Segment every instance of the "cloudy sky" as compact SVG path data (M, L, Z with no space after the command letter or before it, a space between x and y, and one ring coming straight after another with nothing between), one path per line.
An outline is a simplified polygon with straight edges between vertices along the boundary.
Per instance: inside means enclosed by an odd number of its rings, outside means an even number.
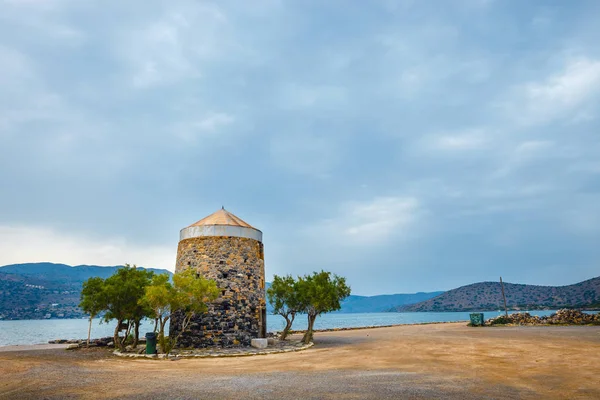
M301 274L324 268L347 277L356 295L443 290L478 281L499 279L516 283L569 284L600 275L600 47L599 2L457 0L421 1L153 1L0 0L0 265L36 261L108 265L128 263L173 270L179 230L223 206L264 232L267 274Z

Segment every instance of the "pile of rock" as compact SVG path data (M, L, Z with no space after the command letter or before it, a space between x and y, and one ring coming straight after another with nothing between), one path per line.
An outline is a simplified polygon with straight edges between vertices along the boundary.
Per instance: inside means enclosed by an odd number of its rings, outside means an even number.
M542 319L537 316L533 316L528 313L514 313L507 316L503 315L490 319L486 321L485 325L502 325L506 324L523 325L533 325L542 324Z
M577 325L596 324L600 324L600 314L590 314L584 313L578 310L562 309L556 312L556 313L544 318L544 323L551 324L566 324Z
M94 339L90 341L90 345L94 345L98 347L112 346L114 345L113 338L114 337L106 337L102 338ZM85 344L86 342L87 341L82 342Z
M533 316L528 313L518 313L510 314L507 316L503 315L493 318L487 320L485 325L503 325L507 324L516 325L539 325L550 324L573 325L577 325L600 324L600 314L588 314L578 310L562 309L549 316L545 316L541 317L537 316Z
M90 340L90 347L110 347L114 346L113 336L93 339ZM48 342L50 344L75 344L81 346L87 346L87 339L55 339ZM145 345L145 338L139 338L138 345Z
M78 339L54 339L56 340L51 340L47 342L50 344L78 344L82 341Z

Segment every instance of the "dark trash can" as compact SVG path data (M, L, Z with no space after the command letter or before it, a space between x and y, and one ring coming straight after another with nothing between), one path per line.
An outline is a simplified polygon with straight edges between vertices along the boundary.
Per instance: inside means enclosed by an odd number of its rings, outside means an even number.
M470 313L470 321L472 326L483 326L484 324L484 314L482 313Z
M148 332L145 334L146 342L146 354L156 354L157 352L156 350L157 336L155 332Z

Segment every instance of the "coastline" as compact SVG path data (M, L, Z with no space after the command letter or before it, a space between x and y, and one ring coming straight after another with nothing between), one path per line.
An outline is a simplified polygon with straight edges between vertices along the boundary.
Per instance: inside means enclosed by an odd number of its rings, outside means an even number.
M327 315L349 315L372 314L408 314L431 313L493 313L504 312L504 310L481 310L477 309L473 310L470 309L466 310L453 310L431 311L379 311L357 312L332 312ZM511 308L509 307L507 311L510 313L541 312L547 312L556 311L560 309L578 310L583 312L600 313L600 307L594 307L590 308L582 307L534 308L523 309L519 308ZM54 321L77 320L82 320L87 321L90 316L80 316L82 317L70 318L61 318L57 317L45 318L24 318L8 319L0 318L0 322L23 321ZM274 316L277 314L268 314L268 316ZM451 321L443 321L446 322L453 322Z
M109 399L181 398L358 398L375 399L388 398L509 399L600 398L600 388L595 384L600 366L600 358L591 356L600 352L600 326L514 326L485 329L470 328L463 322L418 324L324 332L315 335L315 346L304 351L266 355L258 357L195 358L172 361L145 359L122 359L105 348L84 348L74 351L57 350L0 352L4 380L0 384L0 398L30 399L45 398ZM63 379L66 372L70 379Z
M426 322L420 323L398 324L383 325L360 327L346 327L340 328L318 329L314 330L315 333L364 330L382 328L389 328L403 326L426 325L464 323L469 321L444 321L442 322ZM0 352L17 351L30 351L56 349L65 349L73 343L62 343L58 344L50 343L39 343L35 344L9 345L0 346ZM303 330L292 330L289 334L300 334L306 332ZM267 333L272 335L277 333L277 331ZM90 340L95 340L98 338L93 338ZM79 339L83 341L88 339Z
M318 317L315 332L323 332L368 329L418 324L427 324L457 322L458 321L467 323L469 319L469 313L332 313ZM76 341L84 339L88 328L87 320L79 319L63 319L61 320L46 320L0 321L0 346L46 344L57 339ZM112 336L114 328L111 324L100 323L99 319L93 321L92 337L96 338ZM270 314L268 321L268 332L279 332L283 329L284 321L282 317ZM303 332L306 328L306 320L300 316L295 321L293 332ZM542 316L552 314L558 310L550 310L546 311L534 311L530 314ZM153 330L153 324L145 321L140 331L147 332ZM496 311L491 312L485 312L485 320L501 315Z

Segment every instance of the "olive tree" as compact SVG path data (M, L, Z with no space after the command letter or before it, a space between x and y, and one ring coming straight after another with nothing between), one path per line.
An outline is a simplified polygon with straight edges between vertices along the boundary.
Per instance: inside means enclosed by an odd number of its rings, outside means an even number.
M153 276L151 282L146 288L145 294L141 301L145 303L151 311L152 316L155 320L155 332L158 327L159 338L159 342L164 333L165 326L171 315L171 306L173 302L175 291L173 286L169 280L170 279L168 274L159 274Z
M345 278L337 276L325 271L321 271L303 277L299 277L296 285L298 298L301 312L306 313L308 317L308 325L307 330L302 340L305 343L310 343L313 338L313 330L316 317L324 313L339 310L341 307L341 301L350 295L351 291L350 287L346 285Z
M170 283L168 275L164 274L154 276L150 284L145 289L145 295L141 301L152 311L151 316L159 321L158 343L162 352L168 354L177 343L181 335L188 327L194 316L207 311L206 303L215 300L220 293L214 281L206 279L190 269L173 275L173 284ZM165 337L165 325L170 319L172 323L180 323L178 334L174 337ZM175 321L171 317L177 312L182 317Z
M79 305L85 313L89 314L89 322L87 342L88 347L90 343L92 321L99 313L106 309L107 304L104 287L104 279L97 277L92 277L84 281L80 298L81 301Z
M180 314L181 318L179 322L180 324L177 336L171 339L174 347L185 330L186 331L192 319L197 315L207 311L207 303L213 301L219 296L220 292L215 281L207 279L190 269L188 269L173 276L173 280L175 289L175 298L172 306L172 310L177 310Z
M296 286L297 282L290 274L282 277L275 275L271 284L271 286L267 291L268 300L273 305L274 309L273 314L280 315L285 319L286 323L285 327L280 336L280 340L285 340L291 330L293 322L297 313L300 309L300 305Z
M104 290L106 301L106 312L103 319L107 322L114 319L118 322L117 323L114 331L114 347L124 351L125 343L133 327L134 330L134 347L137 343L139 332L139 326L142 319L150 314L150 310L140 301L145 293L145 289L152 279L153 272L142 269L126 264L124 267L120 268L111 276L104 281ZM122 340L119 336L119 332L125 328L125 334Z

